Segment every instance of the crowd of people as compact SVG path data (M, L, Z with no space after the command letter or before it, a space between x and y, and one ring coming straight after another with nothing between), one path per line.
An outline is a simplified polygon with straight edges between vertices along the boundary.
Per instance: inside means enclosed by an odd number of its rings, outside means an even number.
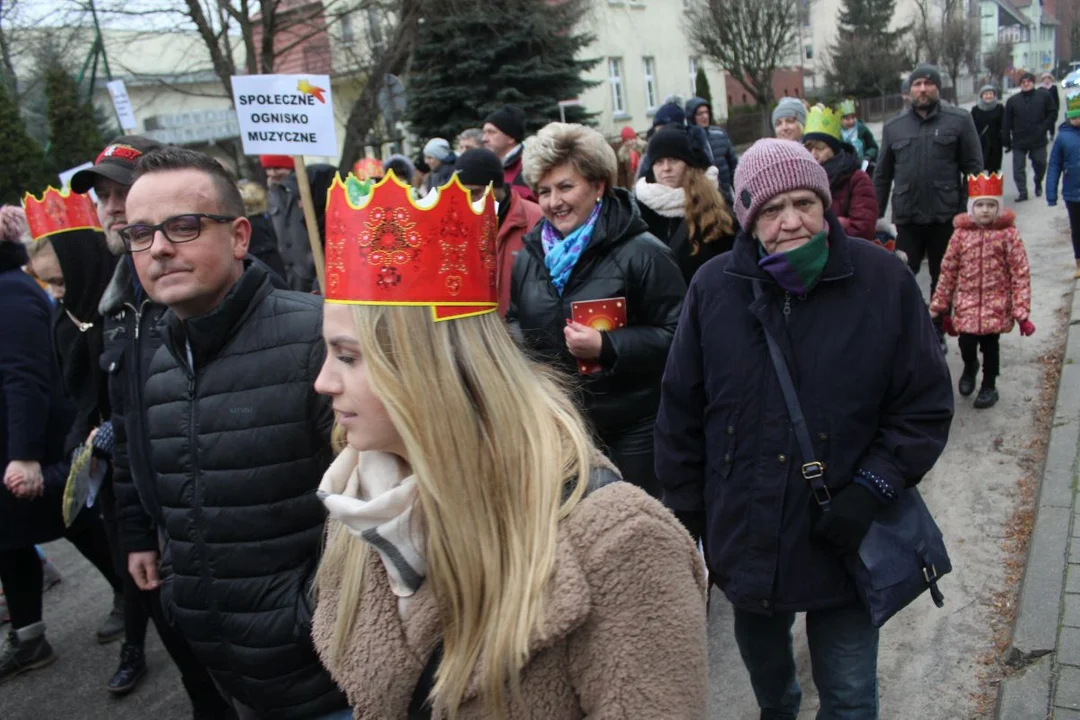
M920 64L907 78L910 107L886 122L879 143L848 100L831 109L785 97L772 112L775 134L738 155L704 99L665 103L643 142L632 129L616 149L595 129L566 122L535 126L519 107L506 106L454 139L429 138L416 162L399 155L364 165L365 194L357 204L331 166L308 167L325 255L325 282L316 274L292 158L262 155L267 184L240 181L210 156L135 136L119 137L71 181L71 193L49 192L0 211L0 383L0 573L11 627L0 660L0 683L51 664L57 656L46 637L40 544L66 537L102 573L116 596L101 641L123 638L119 668L105 683L117 696L133 691L148 671L143 648L150 621L178 669L195 717L250 719L620 717L703 719L709 692L706 634L707 589L715 586L734 607L734 635L763 717L795 719L802 703L791 639L796 614L804 612L821 720L878 717L878 628L860 598L847 565L875 519L924 479L945 449L955 406L944 336L957 333L964 366L957 390L982 409L997 403L1001 333L1032 334L1030 276L1023 242L1002 197L1001 151L1032 158L1040 196L1052 104L1030 81L1001 110L990 87L971 114L941 101L938 68ZM1080 272L1080 93L1074 93L1050 153L1045 197L1068 204ZM926 257L932 280L929 306L915 279Z

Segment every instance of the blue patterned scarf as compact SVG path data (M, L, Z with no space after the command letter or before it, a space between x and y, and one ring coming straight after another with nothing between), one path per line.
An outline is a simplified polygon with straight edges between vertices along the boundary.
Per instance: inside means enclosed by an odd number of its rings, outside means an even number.
M552 283L557 292L561 296L574 267L590 241L602 208L602 203L598 203L586 222L564 237L550 222L544 219L541 235L542 244L545 255L545 264L550 274Z

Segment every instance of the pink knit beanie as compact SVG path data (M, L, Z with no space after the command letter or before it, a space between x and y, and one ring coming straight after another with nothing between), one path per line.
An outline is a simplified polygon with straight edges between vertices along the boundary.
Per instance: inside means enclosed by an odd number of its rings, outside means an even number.
M779 194L800 189L812 190L821 197L826 209L832 204L828 175L825 170L802 145L794 141L766 138L758 141L739 158L734 180L735 206L737 218L742 228L751 231L757 215L763 205Z

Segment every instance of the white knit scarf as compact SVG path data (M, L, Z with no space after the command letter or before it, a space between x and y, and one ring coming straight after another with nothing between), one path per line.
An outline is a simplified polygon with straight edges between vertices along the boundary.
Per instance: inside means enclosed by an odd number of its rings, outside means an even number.
M644 176L636 181L634 192L638 200L662 217L671 218L685 218L685 190L681 188L673 188L654 182L647 182ZM718 169L714 166L710 166L706 171L706 175L712 182L718 186Z
M392 590L398 598L411 597L421 585L428 569L420 548L424 547L422 537L412 520L416 496L416 479L413 474L403 478L402 461L395 455L379 452L362 452L347 446L326 471L318 492L331 517L345 525L349 532L370 544L377 552L387 572Z

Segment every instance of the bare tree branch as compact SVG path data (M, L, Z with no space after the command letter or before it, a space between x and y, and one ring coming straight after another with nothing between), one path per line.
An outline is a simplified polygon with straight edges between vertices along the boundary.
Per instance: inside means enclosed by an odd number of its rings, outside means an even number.
M686 34L696 52L712 60L725 69L750 93L762 108L768 108L773 102L772 79L774 73L790 55L796 41L799 9L795 0L693 0L686 11L685 22Z

